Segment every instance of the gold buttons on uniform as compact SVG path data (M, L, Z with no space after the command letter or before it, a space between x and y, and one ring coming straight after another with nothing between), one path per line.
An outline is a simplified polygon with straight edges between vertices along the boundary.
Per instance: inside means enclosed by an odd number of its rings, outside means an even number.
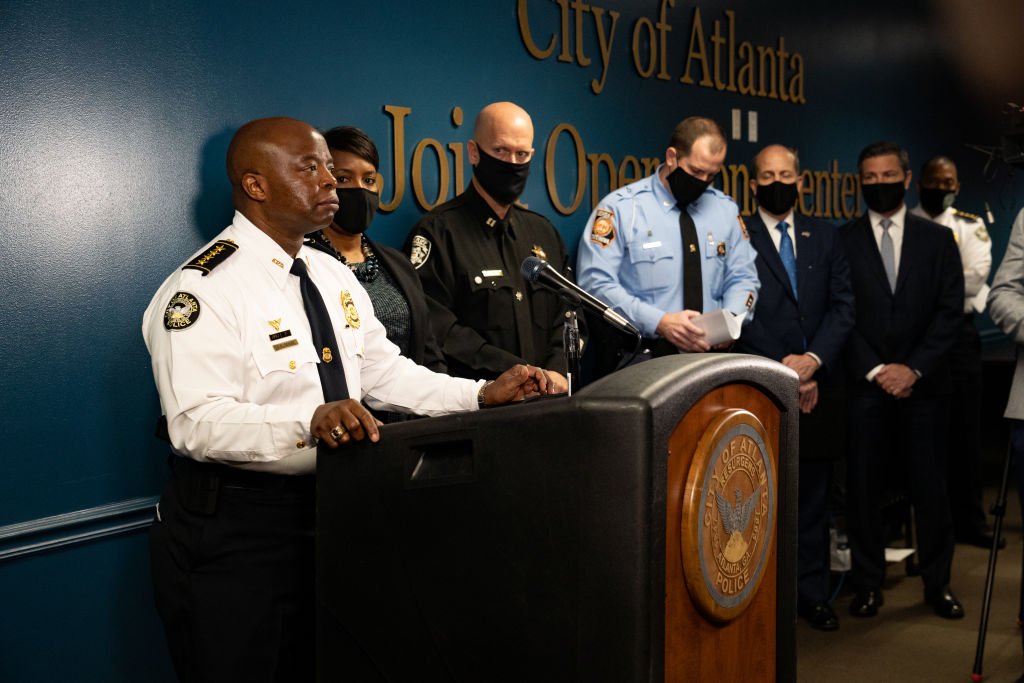
M518 302L521 302L523 299L523 295L521 291L516 291L515 293L515 297Z
M289 369L294 370L296 369L297 365L295 361L294 360L290 360L288 364Z
M298 449L302 449L306 448L306 443L304 440L300 440L296 442L296 448Z

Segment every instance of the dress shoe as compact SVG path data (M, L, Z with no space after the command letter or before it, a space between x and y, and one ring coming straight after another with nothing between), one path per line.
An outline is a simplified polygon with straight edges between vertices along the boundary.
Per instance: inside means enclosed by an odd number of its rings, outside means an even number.
M947 584L940 590L930 595L926 593L926 600L932 607L935 613L939 616L948 619L962 619L965 614L964 609L962 605L953 593Z
M879 607L883 605L884 601L881 590L871 589L858 590L849 607L849 612L851 616L860 617L873 617L877 615Z
M839 624L837 616L832 608L827 602L819 601L799 600L797 607L798 615L805 620L813 628L824 631L833 631L839 629Z
M994 532L986 528L981 528L968 532L960 533L955 536L958 543L971 545L985 549L991 549L994 536ZM1005 548L1006 544L1005 536L1000 536L997 549L1001 550Z

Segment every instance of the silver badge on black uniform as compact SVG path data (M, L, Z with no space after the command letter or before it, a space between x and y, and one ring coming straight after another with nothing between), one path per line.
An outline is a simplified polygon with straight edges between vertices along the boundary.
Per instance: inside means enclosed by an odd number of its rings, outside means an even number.
M426 238L421 235L417 235L412 238L411 245L410 260L414 268L418 269L426 262L430 254L431 244Z

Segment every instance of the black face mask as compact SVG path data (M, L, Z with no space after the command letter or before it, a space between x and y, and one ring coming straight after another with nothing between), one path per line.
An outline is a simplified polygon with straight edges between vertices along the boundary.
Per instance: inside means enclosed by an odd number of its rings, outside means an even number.
M672 193L675 198L680 209L697 200L706 190L710 186L710 181L702 181L686 172L681 168L677 166L667 177L668 182Z
M898 208L902 203L905 193L904 181L885 183L862 184L862 191L867 206L874 211L882 214L890 212Z
M793 208L798 195L796 183L785 183L778 180L767 185L758 184L756 190L757 203L768 212L774 215L785 215Z
M354 235L360 234L366 231L372 222L379 205L379 197L377 193L363 188L353 187L355 188L338 188L337 193L340 206L334 217L334 223L348 233Z
M510 205L518 199L524 191L530 169L530 161L519 164L503 161L487 154L477 145L480 160L474 168L474 176L485 191L498 202L503 205Z
M937 216L952 205L955 200L956 193L942 188L929 188L921 187L919 190L919 197L922 208L931 216Z

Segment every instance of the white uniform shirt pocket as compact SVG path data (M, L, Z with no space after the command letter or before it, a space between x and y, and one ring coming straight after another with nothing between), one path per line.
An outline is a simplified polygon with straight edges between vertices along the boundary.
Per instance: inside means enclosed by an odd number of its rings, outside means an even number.
M364 336L362 330L351 327L342 328L338 337L338 341L342 351L347 358L365 357L365 351Z
M292 338L296 343L290 344L288 339L278 342L276 351L273 345L269 344L263 347L253 349L252 355L256 366L262 378L266 379L274 373L279 372L293 374L299 371L306 364L319 362L319 356L309 341Z

